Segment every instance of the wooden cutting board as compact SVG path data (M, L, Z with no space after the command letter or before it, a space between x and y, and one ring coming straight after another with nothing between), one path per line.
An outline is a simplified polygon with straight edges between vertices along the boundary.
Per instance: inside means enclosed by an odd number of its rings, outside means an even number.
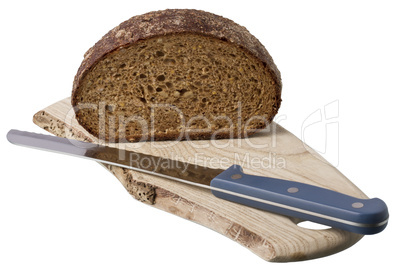
M210 228L242 245L264 259L270 261L298 261L326 256L348 248L361 239L362 235L355 234L333 228L324 230L305 229L297 225L300 220L255 209L216 198L207 190L109 165L103 165L114 174L133 197L142 202ZM272 123L268 129L247 139L201 141L161 142L148 142L124 144L107 144L111 146L178 160L214 168L226 168L233 164L240 164L246 173L297 181L323 187L361 198L368 198L362 192L334 167L296 137L278 124ZM53 134L59 136L98 143L98 139L88 133L77 123L70 102L70 98L66 98L36 113L33 119L34 123Z

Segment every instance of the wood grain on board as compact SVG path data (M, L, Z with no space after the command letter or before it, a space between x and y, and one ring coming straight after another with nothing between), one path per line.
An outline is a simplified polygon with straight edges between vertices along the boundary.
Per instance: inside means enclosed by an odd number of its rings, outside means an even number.
M355 234L337 229L313 230L303 228L297 225L298 219L288 217L248 207L216 198L208 190L114 166L102 164L112 172L134 198L142 202L210 228L240 244L262 258L269 261L296 261L321 257L336 253L351 246L361 239L362 235ZM297 181L323 187L361 198L368 197L334 167L296 137L278 124L272 123L267 129L247 139L235 139L199 141L179 141L124 143L111 143L106 145L111 146L214 168L227 168L233 164L240 164L246 173ZM101 141L86 132L76 121L70 102L70 98L66 98L34 114L34 123L53 134L59 136L97 143Z

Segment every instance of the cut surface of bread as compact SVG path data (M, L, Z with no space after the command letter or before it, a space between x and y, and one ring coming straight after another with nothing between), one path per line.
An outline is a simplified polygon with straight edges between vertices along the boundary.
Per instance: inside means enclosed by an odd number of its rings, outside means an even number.
M262 60L239 42L231 42L229 37L219 37L198 30L199 26L192 30L163 32L156 31L145 38L121 43L116 42L101 53L95 50L103 50L98 44L90 50L77 75L74 85L72 100L78 122L93 135L108 141L143 141L151 139L158 140L225 138L243 137L265 127L273 118L280 106L281 81L278 70L272 67L273 62ZM226 28L233 22L218 16L201 11L187 10L168 10L153 13L152 19L164 12L176 14L176 18L180 18L180 14L195 12L202 17L212 16L215 20L227 20ZM111 31L115 35L124 35L123 40L130 31L123 24ZM173 21L162 17L165 22L162 28L166 30ZM159 24L157 20L151 20L147 23ZM91 57L97 58L90 65ZM203 23L214 25L213 21ZM128 25L136 24L129 20Z

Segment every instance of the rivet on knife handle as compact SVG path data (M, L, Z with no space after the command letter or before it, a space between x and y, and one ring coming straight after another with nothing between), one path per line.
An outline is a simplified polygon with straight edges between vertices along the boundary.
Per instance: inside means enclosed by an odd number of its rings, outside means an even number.
M241 167L237 165L234 165L217 176L211 182L212 193L216 196L220 198L260 209L307 220L361 234L374 234L382 231L386 227L388 220L388 210L386 204L381 200L377 198L369 199L360 199L337 192L311 185L290 181L265 177L244 174Z

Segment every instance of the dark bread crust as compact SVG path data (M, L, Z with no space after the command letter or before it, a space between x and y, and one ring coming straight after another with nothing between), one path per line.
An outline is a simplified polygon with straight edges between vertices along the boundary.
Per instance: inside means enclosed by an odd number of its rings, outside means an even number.
M261 61L269 73L271 74L276 86L276 101L275 107L278 111L281 101L281 91L282 85L280 73L273 61L272 57L258 39L248 32L246 28L241 26L229 19L205 11L185 9L169 9L167 10L150 12L139 16L135 16L124 22L110 31L105 35L91 48L85 53L83 62L82 62L74 79L71 102L73 107L79 104L78 92L83 79L88 71L100 60L110 53L122 47L134 44L138 41L158 36L171 34L192 33L203 35L215 38L238 45ZM268 118L270 123L273 118ZM79 122L81 118L76 118Z

